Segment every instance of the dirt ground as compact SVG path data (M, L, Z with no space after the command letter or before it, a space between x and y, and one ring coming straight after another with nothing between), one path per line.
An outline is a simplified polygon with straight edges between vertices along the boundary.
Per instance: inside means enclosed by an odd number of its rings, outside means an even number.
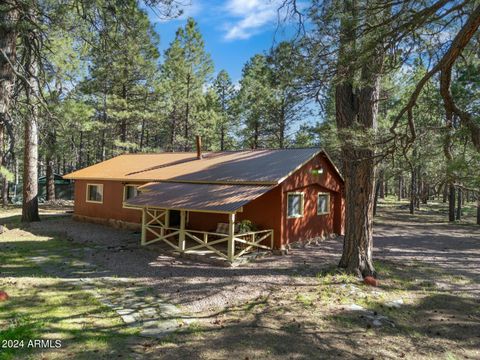
M86 260L104 269L103 276L125 277L148 287L164 300L179 306L186 316L195 320L188 328L160 341L132 337L129 346L137 358L183 359L313 359L335 358L356 359L414 359L480 359L480 227L463 223L450 225L445 223L441 205L430 207L413 217L396 204L386 204L380 208L375 227L375 258L380 281L379 288L368 287L356 279L338 272L335 267L340 257L342 244L340 239L327 240L317 245L295 248L286 256L269 256L235 268L227 268L167 255L156 245L140 248L138 233L116 230L99 225L74 222L69 217L52 218L24 229L33 233L54 233L88 249L84 254Z

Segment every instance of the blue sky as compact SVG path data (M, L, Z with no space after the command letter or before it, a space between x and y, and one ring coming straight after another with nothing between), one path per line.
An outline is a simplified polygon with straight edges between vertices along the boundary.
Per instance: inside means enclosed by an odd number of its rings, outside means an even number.
M160 48L163 53L173 39L177 28L184 25L189 16L193 17L197 22L204 38L206 50L210 53L215 65L215 74L222 69L226 69L235 83L240 80L242 68L246 61L255 54L268 51L274 43L286 38L293 32L292 26L283 25L277 30L277 11L280 0L184 0L182 8L184 12L181 17L167 21L159 19L156 15L149 11L150 18L160 36Z

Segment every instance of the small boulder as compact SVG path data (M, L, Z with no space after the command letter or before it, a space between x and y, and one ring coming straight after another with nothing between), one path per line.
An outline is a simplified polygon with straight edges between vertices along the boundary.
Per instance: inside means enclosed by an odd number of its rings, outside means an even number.
M0 291L0 301L5 301L9 299L9 295L5 292L4 291Z
M379 283L377 279L376 279L371 276L366 276L363 280L366 285L377 287Z

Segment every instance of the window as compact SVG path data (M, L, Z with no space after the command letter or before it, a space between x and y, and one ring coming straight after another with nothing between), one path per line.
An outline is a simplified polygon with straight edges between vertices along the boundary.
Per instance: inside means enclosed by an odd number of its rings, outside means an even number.
M101 184L87 184L86 199L87 202L98 203L103 203L103 185Z
M128 207L125 203L128 200L138 195L139 193L138 189L138 185L126 185L124 186L123 197L123 202L124 204L123 207Z
M138 195L139 191L138 190L138 185L125 185L124 188L124 196L123 200L126 201Z
M317 205L317 215L329 214L330 210L330 194L328 193L320 193L318 194Z
M302 193L288 193L287 196L287 217L290 218L294 218L301 217L303 216L304 204L304 194Z

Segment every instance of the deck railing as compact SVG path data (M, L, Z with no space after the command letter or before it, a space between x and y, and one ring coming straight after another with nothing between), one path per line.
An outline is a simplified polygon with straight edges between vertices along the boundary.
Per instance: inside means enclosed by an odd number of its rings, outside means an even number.
M150 219L144 219L142 229L142 245L146 245L161 241L167 244L175 250L184 253L213 253L231 262L245 254L260 249L269 250L273 249L273 230L264 230L241 233L231 235L223 233L211 232L189 229L174 228L168 226L168 218L167 212L163 211L152 211L146 210L146 214ZM148 234L152 234L153 238Z

